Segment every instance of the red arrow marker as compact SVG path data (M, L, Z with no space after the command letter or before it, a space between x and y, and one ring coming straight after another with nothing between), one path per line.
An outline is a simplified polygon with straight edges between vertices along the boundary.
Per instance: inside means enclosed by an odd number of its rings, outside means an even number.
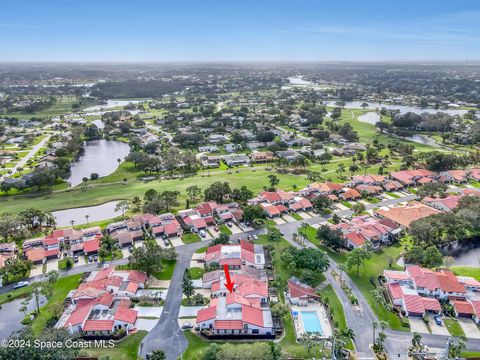
M227 281L225 284L225 285L231 294L233 292L234 284L234 282L232 282L230 276L228 266L227 264L224 264L224 269L226 280Z

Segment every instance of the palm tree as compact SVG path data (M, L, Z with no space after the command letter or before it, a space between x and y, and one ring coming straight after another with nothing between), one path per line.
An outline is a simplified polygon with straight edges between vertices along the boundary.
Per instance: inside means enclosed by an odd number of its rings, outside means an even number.
M412 340L412 346L416 349L421 347L421 343L422 337L419 333L415 332L414 331L413 336L411 342Z
M342 328L341 333L340 331L341 335L348 339L352 340L353 342L355 339L355 334L353 330L351 328L347 327L343 329Z
M376 335L376 328L377 328L379 324L375 321L372 322L373 336L373 343L375 343Z

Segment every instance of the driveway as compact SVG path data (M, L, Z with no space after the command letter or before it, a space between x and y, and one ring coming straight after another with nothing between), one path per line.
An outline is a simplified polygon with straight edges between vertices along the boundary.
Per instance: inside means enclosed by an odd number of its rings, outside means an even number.
M232 226L228 228L232 231L232 234L239 234L243 233L243 231L239 226L232 222Z
M181 306L179 312L179 317L185 317L196 316L198 311L206 307L207 306Z
M286 222L291 223L289 222L294 222L296 221L291 215L285 214L282 217Z
M53 260L49 260L46 265L46 271L48 272L54 270L58 270L58 264L59 260L57 259L51 259Z
M150 331L156 326L159 320L160 319L145 319L137 318L136 322L135 322L134 326L137 330L141 330Z
M283 218L278 217L271 219L278 225L284 224L286 223L285 220L281 219Z
M221 232L220 231L216 231L214 226L208 226L207 228L208 232L210 232L214 238L217 238L220 234Z
M43 265L41 264L37 265L36 265L31 269L30 273L30 277L38 276L43 274Z
M480 331L479 329L472 319L458 318L458 322L466 335L467 338L480 339Z
M433 335L439 335L450 336L450 335L446 327L442 321L442 326L437 325L433 319L430 320L430 325L432 332Z
M298 215L304 219L308 219L312 217L312 215L311 217L308 213L301 211L297 212Z
M163 309L163 307L140 307L136 306L134 309L138 311L138 317L154 317L159 319L161 316Z
M338 210L349 210L349 208L342 204L338 203L334 205Z
M177 247L183 245L184 245L180 237L173 237L169 239L171 240L170 241L173 247Z
M413 317L409 317L409 320L412 334L413 332L422 333L430 333L427 328L425 323L422 318ZM429 321L432 322L433 320Z

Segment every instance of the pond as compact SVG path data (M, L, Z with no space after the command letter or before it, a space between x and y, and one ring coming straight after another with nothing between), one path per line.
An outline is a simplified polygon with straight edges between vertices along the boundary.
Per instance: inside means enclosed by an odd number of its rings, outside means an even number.
M447 113L451 115L462 115L468 112L467 110L455 109L443 109L423 108L414 106L402 105L395 105L383 103L374 102L370 102L366 101L369 106L365 109L379 109L383 107L393 110L398 110L402 113L412 112L417 114L426 113L435 113L440 112ZM352 101L350 102L346 102L344 108L351 109L361 109L363 101ZM328 101L326 106L336 106L336 101Z
M6 339L14 332L20 330L25 326L20 323L25 317L24 313L18 310L22 307L21 303L24 299L20 298L4 304L1 306L0 313L0 340ZM36 306L35 300L32 298L27 307L29 313L34 310ZM41 307L46 303L47 299L42 296L39 302Z
M71 226L71 221L73 220L75 225L85 224L114 218L122 215L122 211L115 211L115 207L118 201L112 201L99 205L86 207L66 209L52 212L52 214L55 218L58 227L64 227ZM88 214L88 222L86 217Z
M129 153L129 145L125 143L117 141L103 140L90 141L86 143L84 154L71 165L71 174L67 181L68 181L71 187L73 187L81 183L84 177L90 178L91 173L96 173L101 177L109 175L114 172ZM116 160L120 158L120 163Z

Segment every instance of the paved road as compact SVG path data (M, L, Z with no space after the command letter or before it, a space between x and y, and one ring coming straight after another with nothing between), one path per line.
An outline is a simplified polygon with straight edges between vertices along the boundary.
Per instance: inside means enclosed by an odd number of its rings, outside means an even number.
M11 169L8 169L12 172L7 176L9 177L13 176L18 170L19 168L23 168L28 161L29 160L34 157L39 150L47 143L52 135L48 135L42 140L37 144L32 147L32 148L25 157L21 158L18 163L14 165Z
M176 248L177 254L177 260L161 316L158 322L143 340L140 346L139 355L144 359L146 354L151 352L156 349L162 349L165 353L168 359L177 359L188 346L188 342L178 324L178 319L182 296L183 291L181 285L184 272L189 266L193 253L198 249L205 246L208 241L205 241L193 243L182 246Z

